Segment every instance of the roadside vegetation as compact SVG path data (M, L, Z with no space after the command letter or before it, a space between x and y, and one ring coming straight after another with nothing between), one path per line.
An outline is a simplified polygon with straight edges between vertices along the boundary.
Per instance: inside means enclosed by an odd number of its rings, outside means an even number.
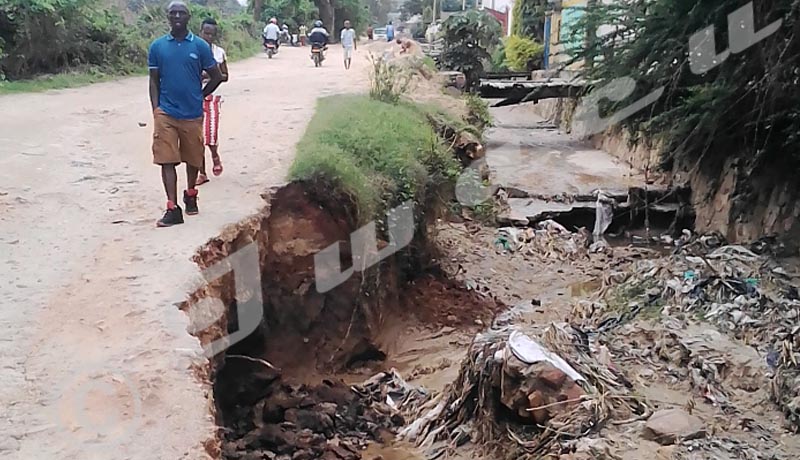
M753 3L754 30L760 34L769 25L781 20L781 25L774 33L743 50L730 53L715 67L699 75L691 71L689 41L694 33L711 26L716 30L716 53L726 53L731 44L728 34L728 15L746 4L737 0L689 2L674 0L598 3L588 10L576 30L603 24L609 32L585 44L579 57L590 62L589 77L604 82L625 76L636 80L636 91L612 107L600 107L608 113L633 102L658 88L665 88L664 94L656 103L620 122L635 135L661 142L664 165L668 167L674 162L709 165L715 170L732 154L743 159L742 171L770 170L792 176L800 166L800 88L798 82L800 3L794 0L768 0Z
M144 73L146 66L148 46L152 40L168 31L164 9L165 2L146 0L113 3L101 0L0 0L0 93L43 90L76 86L107 80L116 76ZM260 45L252 18L239 7L210 7L195 3L190 3L193 15L191 30L198 31L203 18L214 17L220 25L221 43L233 60L251 56L258 51Z
M317 188L350 201L357 214L357 223L361 224L374 220L383 223L386 211L409 200L414 201L419 211L432 195L448 185L452 186L461 171L461 166L449 144L445 143L434 125L434 120L443 120L456 131L481 131L463 120L457 120L432 103L421 104L410 101L407 93L413 69L394 66L380 58L372 58L371 94L327 97L319 100L317 110L297 148L297 156L290 170L290 180L312 182Z
M492 52L499 46L502 33L500 23L492 16L482 11L472 10L465 13L451 16L444 21L442 31L444 42L444 49L441 58L441 65L445 68L464 73L467 81L467 89L471 90L475 87L484 71L486 63L492 63Z
M317 110L304 136L298 145L296 158L290 170L290 179L315 183L336 194L347 196L356 207L359 223L382 219L386 211L408 200L414 200L416 204L424 203L427 192L434 190L436 186L455 179L460 171L458 163L427 122L423 108L405 101L394 104L360 95L326 97L319 100Z

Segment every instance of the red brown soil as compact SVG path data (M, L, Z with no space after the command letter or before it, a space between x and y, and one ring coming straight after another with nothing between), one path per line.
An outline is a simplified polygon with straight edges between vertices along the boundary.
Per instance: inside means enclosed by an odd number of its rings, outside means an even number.
M475 320L480 320L484 324L489 324L495 315L506 308L504 304L488 295L483 295L475 291L468 290L461 285L444 277L431 274L427 274L413 281L408 285L402 299L403 310L418 319L421 323L430 325L473 326L477 324Z

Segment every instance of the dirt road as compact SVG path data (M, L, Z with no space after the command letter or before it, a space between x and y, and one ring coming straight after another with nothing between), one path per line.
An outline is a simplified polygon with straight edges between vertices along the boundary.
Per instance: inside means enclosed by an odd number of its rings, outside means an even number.
M158 168L151 164L150 142L152 125L145 78L136 78L79 89L0 98L0 109L5 115L0 132L0 424L0 458L23 459L152 459L203 458L203 442L211 436L215 424L208 412L210 389L199 383L188 366L203 359L198 342L186 333L187 319L174 305L184 300L199 275L190 258L197 247L229 225L261 208L260 192L283 181L294 154L294 147L312 114L316 97L366 89L366 51L357 52L351 71L343 70L340 49L333 46L323 67L315 70L305 48L285 49L271 62L264 56L231 65L231 82L222 86L221 154L226 172L200 189L200 216L188 217L185 225L169 229L154 228L165 201Z

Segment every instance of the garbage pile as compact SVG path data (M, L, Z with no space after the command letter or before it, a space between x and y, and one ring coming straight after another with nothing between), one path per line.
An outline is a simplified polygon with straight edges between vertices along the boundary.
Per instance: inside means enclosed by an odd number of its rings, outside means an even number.
M591 328L602 333L618 327L646 313L666 318L675 317L699 320L712 323L721 331L755 348L760 354L774 376L771 382L772 396L782 409L795 431L800 431L800 317L800 293L788 272L769 257L759 255L747 248L735 245L722 246L719 239L705 237L682 242L671 257L637 261L623 271L606 274L600 294L601 301L576 305L572 317L591 319ZM680 353L682 348L669 346L668 353Z
M496 325L491 330L476 337L455 383L443 393L422 407L416 420L398 433L398 438L412 442L425 451L426 458L433 459L449 454L451 450L468 442L474 442L509 458L532 459L567 454L576 447L568 441L583 438L598 431L608 422L627 423L647 416L650 412L644 402L628 393L629 381L588 354L579 333L566 325L552 325L545 330L538 341L521 331ZM507 439L512 441L510 451L508 445L497 441Z
M252 404L237 404L232 410L239 412L225 415L242 421L224 434L223 458L228 459L321 460L359 460L367 442L384 439L386 434L406 424L400 410L415 411L416 403L427 398L426 393L407 384L396 371L378 374L357 387L327 380L316 386L294 386L283 384L278 378L266 387L267 396Z
M519 253L538 256L543 259L562 260L566 258L574 260L588 257L588 250L590 236L587 231L575 233L571 232L560 224L552 220L545 220L532 227L519 228L513 227L503 227L497 230L497 237L494 243L496 250L501 253Z

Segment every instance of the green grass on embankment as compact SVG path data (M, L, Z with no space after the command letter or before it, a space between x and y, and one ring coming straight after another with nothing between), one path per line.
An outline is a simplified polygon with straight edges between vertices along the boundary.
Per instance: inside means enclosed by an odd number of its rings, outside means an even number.
M96 70L87 70L89 71L74 72L41 76L33 79L16 81L11 82L7 81L0 81L0 95L9 94L40 92L52 90L74 88L116 79L137 74L111 74ZM137 75L145 75L144 71Z
M360 223L381 218L385 211L412 198L418 204L424 202L426 194L437 186L455 179L460 171L458 163L427 121L425 108L406 102L391 104L374 100L365 95L329 96L319 100L317 110L297 148L297 156L290 170L290 179L315 183L332 188L332 192L348 196L356 205Z

